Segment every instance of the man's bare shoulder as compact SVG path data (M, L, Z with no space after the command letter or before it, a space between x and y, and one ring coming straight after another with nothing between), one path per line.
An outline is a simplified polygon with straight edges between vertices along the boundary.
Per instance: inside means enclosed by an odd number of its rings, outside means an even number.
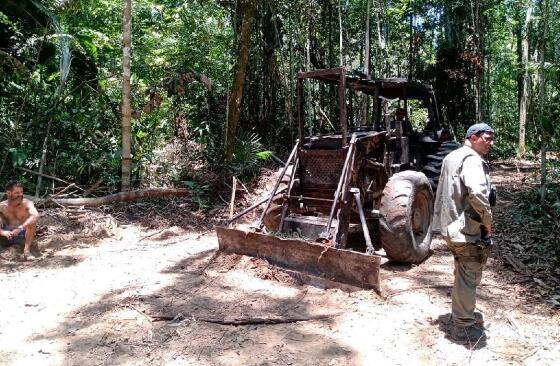
M29 209L34 208L35 208L34 203L34 202L28 199L24 198L23 197L22 203L25 207Z
M3 201L1 201L0 204L0 210L2 210L6 208L7 206L7 200Z

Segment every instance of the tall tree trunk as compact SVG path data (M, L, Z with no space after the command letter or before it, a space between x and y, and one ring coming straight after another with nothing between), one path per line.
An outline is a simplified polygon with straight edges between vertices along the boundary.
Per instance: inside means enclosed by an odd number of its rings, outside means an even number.
M409 16L409 63L408 78L410 81L413 77L413 60L414 54L413 56L414 51L413 48L414 42L413 37L414 39L414 26L413 28L414 15L412 11L412 9L410 9L411 12Z
M42 147L42 151L39 168L39 173L37 182L36 187L35 197L38 198L40 197L40 193L42 184L42 176L44 168L44 166L46 163L46 159L48 143L48 140L52 124L52 118L50 118L48 122L46 131Z
M522 45L523 31L522 8L522 4L516 4L515 18L517 25L515 30L516 44L517 66L517 102L518 114L519 110L521 101L521 97L523 89L523 52Z
M547 101L546 88L546 82L544 70L545 62L545 53L548 30L548 12L549 4L548 0L541 0L539 4L540 12L540 24L538 46L537 46L539 58L538 80L539 86L539 116L541 135L540 139L541 147L541 171L540 194L540 202L541 206L544 206L546 201L546 191L547 179L546 160L547 142L549 139L542 123L547 116L545 116L545 106Z
M245 9L239 39L238 55L235 67L235 73L231 91L228 102L227 120L226 127L224 160L227 164L232 160L238 124L241 112L241 104L243 96L243 91L251 41L251 33L255 19L256 7L256 0L245 0L243 8Z
M293 83L294 75L293 68L293 42L292 38L293 34L292 32L293 26L292 21L293 23L291 12L288 15L288 33L289 55L289 66L288 85L289 91L287 101L288 99L288 118L290 129L291 147L295 142L293 130L294 124L293 115L294 117L293 105L294 97L293 92L294 88Z
M334 66L335 61L333 41L333 8L332 3L333 2L330 1L326 2L326 3L328 7L327 17L328 17L327 27L328 31L328 51L327 62L328 68L333 68Z
M364 61L364 73L370 78L370 18L370 6L371 0L366 0L366 11L365 34L365 38ZM362 120L362 124L366 125L368 121L368 96L364 93L362 103L362 110L361 114Z
M527 116L528 92L528 66L529 44L529 33L532 15L532 5L529 3L526 13L525 25L524 25L522 41L522 61L523 71L522 90L519 111L519 141L517 158L523 158L526 152L525 147L526 128Z
M482 100L482 82L484 71L484 54L482 44L481 14L480 7L481 7L480 0L471 0L471 11L473 34L473 43L475 56L474 61L474 89L475 117L477 122L481 121L482 117L481 98Z
M485 90L484 104L485 106L483 115L484 119L492 123L491 119L492 113L492 93L491 86L492 66L491 59L486 56L485 59L485 71L483 81L484 79L484 85L483 90Z
M342 13L342 7L341 0L338 0L338 6L339 26L339 48L340 66L344 66L344 61L343 42L343 34Z
M306 49L306 71L311 71L311 48L312 26L312 20L311 9L309 9L307 15L307 22L308 20L307 28Z
M131 157L131 88L130 80L131 76L131 37L132 0L124 0L123 19L123 70L122 101L122 159L121 182L121 190L126 191L130 189L131 168L132 164Z
M378 73L377 77L384 78L386 75L387 68L384 65L386 61L387 57L386 52L386 41L383 34L382 23L382 19L384 15L384 11L383 0L377 0L378 10L377 8L375 12L376 20L376 24L378 40L378 44L377 61L376 59Z

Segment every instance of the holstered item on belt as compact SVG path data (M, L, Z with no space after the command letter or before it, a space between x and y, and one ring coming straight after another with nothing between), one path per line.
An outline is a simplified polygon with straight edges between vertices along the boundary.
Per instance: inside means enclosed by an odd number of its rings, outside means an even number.
M490 187L489 198L488 196L490 206L495 206L497 201L497 190L496 186L492 184Z
M475 243L475 245L483 249L489 249L493 246L492 238L489 236L485 226L481 226L480 228L481 232L481 236L479 240Z

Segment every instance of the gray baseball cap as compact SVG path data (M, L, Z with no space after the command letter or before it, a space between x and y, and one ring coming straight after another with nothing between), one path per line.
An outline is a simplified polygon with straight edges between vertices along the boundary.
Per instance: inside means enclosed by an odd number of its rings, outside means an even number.
M465 139L469 138L473 135L483 132L490 133L494 133L494 131L488 124L484 123L478 123L469 127L466 133Z

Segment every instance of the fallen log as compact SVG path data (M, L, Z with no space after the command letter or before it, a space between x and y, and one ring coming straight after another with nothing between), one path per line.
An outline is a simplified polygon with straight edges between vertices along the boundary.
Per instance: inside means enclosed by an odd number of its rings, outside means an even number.
M123 192L100 197L82 198L52 199L47 199L44 203L44 207L57 206L73 206L96 207L109 204L116 202L134 201L137 200L154 198L168 196L175 196L180 197L188 195L190 191L188 189L176 188L151 188L147 189Z

